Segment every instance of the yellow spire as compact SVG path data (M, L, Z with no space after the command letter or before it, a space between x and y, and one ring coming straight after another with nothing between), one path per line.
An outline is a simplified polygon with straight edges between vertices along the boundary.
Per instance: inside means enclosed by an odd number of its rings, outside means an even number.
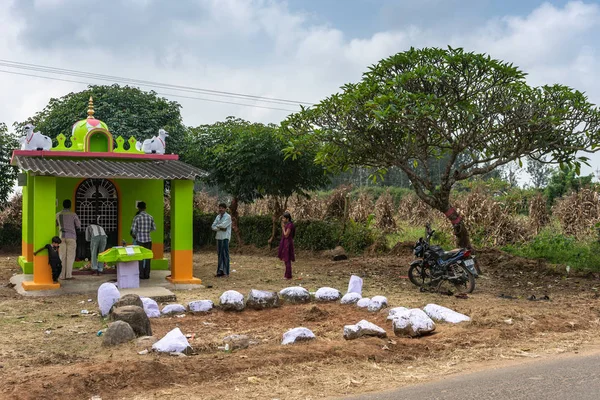
M94 117L94 113L93 100L92 96L90 96L88 104L88 112L87 110L88 117L86 118L90 119L93 119Z

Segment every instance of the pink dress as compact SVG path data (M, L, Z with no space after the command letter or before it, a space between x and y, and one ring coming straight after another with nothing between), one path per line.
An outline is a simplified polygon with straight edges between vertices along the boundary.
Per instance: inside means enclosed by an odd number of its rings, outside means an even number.
M282 237L280 243L278 251L278 256L285 264L286 268L284 277L288 279L292 278L291 262L295 261L294 242L293 240L295 235L295 227L292 222L288 222L285 226L285 229L291 231L286 239L282 232Z

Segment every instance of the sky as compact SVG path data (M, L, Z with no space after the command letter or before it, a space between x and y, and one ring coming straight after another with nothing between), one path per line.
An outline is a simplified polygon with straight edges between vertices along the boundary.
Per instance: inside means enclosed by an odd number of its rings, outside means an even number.
M473 0L104 0L100 2L84 0L1 0L0 5L0 121L8 125L23 120L44 108L50 98L85 89L86 83L105 84L114 82L14 69L1 64L11 61L197 88L294 101L286 104L168 89L154 89L166 97L181 104L184 123L190 126L222 120L228 116L236 116L255 122L280 122L291 112L298 110L298 102L314 103L337 91L345 83L358 81L367 68L381 59L413 47L461 47L513 63L527 73L531 85L561 83L586 92L592 102L600 104L600 82L596 73L600 68L600 1ZM591 168L584 168L584 174L600 168L600 155L593 155ZM19 75L23 73L82 82L76 83Z

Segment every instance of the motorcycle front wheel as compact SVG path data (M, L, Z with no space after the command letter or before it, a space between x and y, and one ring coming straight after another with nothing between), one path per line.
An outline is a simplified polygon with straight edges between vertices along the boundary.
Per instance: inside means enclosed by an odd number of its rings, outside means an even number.
M422 263L418 263L420 264L415 264L411 265L408 271L408 278L415 286L420 287L429 282L431 279L429 267L424 267Z

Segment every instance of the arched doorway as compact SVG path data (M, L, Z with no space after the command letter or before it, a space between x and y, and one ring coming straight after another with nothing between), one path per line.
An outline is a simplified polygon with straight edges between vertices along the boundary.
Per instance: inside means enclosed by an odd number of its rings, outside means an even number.
M85 179L78 187L76 191L75 202L75 210L80 220L82 229L78 232L76 258L82 260L91 257L89 244L85 238L85 230L91 223L97 223L99 217L99 223L104 229L107 235L107 247L118 246L118 226L119 222L118 207L118 194L116 186L110 181L106 179Z

